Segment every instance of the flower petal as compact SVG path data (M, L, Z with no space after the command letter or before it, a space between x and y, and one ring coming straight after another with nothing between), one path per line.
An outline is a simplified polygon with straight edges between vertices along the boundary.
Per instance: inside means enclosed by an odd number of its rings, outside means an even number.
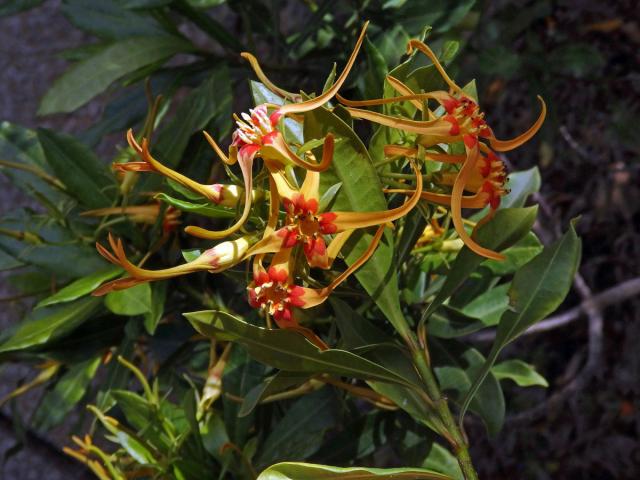
M405 131L424 135L449 136L452 124L444 120L444 117L426 121L419 121L396 117L383 114L371 111L353 108L345 108L350 112L351 116L355 118L368 120L388 127L401 129Z
M289 92L278 87L270 81L262 69L256 57L248 52L241 52L241 57L248 61L258 78L270 91L283 98L288 98L294 101L299 101L301 97L300 95Z
M393 221L405 215L415 207L419 200L422 192L423 181L419 167L413 162L411 162L416 176L416 188L410 198L401 206L390 210L369 212L334 212L335 218L331 223L337 227L337 231L341 231L378 225Z
M300 113L312 110L321 106L334 97L345 81L350 71L353 66L359 50L362 44L369 21L366 21L362 29L353 51L343 71L331 88L319 96L304 102L288 104L283 106L278 109L279 113L283 115L290 113Z
M425 44L423 42L413 39L415 40L410 40L407 46L407 53L411 53L414 48L420 51L424 54L429 58L444 80L449 86L453 91L463 94L462 88L457 85L448 75L439 61L439 60L432 50Z
M492 135L489 139L490 144L493 149L499 152L509 151L518 147L532 138L538 131L541 127L546 117L546 105L541 96L536 96L541 103L541 111L537 120L527 131L517 137L510 140L498 140Z

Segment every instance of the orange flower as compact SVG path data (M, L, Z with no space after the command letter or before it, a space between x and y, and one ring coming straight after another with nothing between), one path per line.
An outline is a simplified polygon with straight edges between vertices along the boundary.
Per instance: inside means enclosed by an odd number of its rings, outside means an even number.
M543 108L536 122L525 132L512 140L498 140L485 120L484 116L476 102L465 94L462 89L449 77L433 52L422 42L413 39L408 45L409 54L415 48L428 56L449 87L449 92L439 91L417 94L399 80L388 76L389 84L402 95L392 98L357 101L351 101L338 96L339 101L345 104L353 117L367 120L390 127L417 134L416 142L429 150L441 145L463 142L465 149L464 156L427 150L424 157L428 160L461 165L460 169L455 175L443 175L443 184L453 187L450 195L422 191L421 198L434 203L450 206L453 223L458 234L467 246L477 254L494 259L504 259L503 255L478 245L464 228L461 209L490 207L490 212L479 224L490 219L500 203L500 199L507 191L505 187L506 177L505 168L502 162L491 149L498 151L505 151L513 149L528 141L540 129L546 114L545 102L538 96ZM429 109L427 121L396 117L357 108L406 101L410 101L419 111L423 111L428 100L436 101L444 112L439 116ZM385 155L398 155L414 158L418 155L418 148L393 145L385 147ZM386 191L413 194L410 190L391 189ZM464 196L464 191L473 192L472 196Z

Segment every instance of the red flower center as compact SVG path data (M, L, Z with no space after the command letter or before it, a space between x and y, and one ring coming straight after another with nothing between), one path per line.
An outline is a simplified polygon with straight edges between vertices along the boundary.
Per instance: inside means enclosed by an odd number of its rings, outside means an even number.
M295 324L295 320L293 320L292 307L302 307L305 303L302 297L304 293L304 289L299 286L289 284L288 277L288 273L283 269L279 270L274 267L270 267L266 272L262 271L254 275L254 279L253 286L248 286L249 302L254 308L259 308L265 311L271 315L280 327L290 326Z

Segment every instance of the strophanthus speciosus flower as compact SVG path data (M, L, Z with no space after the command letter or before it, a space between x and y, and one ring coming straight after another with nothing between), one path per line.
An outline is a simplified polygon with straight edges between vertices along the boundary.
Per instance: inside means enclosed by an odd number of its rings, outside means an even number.
M410 160L416 176L416 186L410 198L402 205L393 209L369 212L350 212L338 211L320 212L319 194L320 176L318 172L308 171L299 190L291 188L282 175L274 175L273 179L278 195L281 199L286 213L284 226L267 234L261 243L270 244L273 251L292 248L300 244L311 267L328 268L353 230L386 224L404 216L416 206L422 191L422 177L416 163ZM325 240L326 236L336 234L328 248Z
M279 128L279 124L284 117L310 111L321 106L333 98L344 83L354 63L364 38L367 24L365 24L350 57L341 74L333 85L319 96L304 101L277 106L259 105L248 112L235 117L238 128L234 131L228 157L211 136L205 133L207 140L225 163L231 164L238 163L243 172L248 171L249 175L244 175L245 189L249 192L251 188L250 175L254 159L258 157L262 158L270 173L278 173L289 165L300 167L308 171L323 171L329 167L333 156L334 139L332 134L328 134L324 140L323 157L319 162L309 161L298 156L289 146ZM195 236L208 239L219 238L228 234L229 229L222 232L216 232L197 227L187 227L184 231ZM252 55L245 53L243 57L248 58L264 82L265 78L256 60ZM238 229L248 219L248 212L232 228ZM248 192L245 197L245 208L252 203ZM277 87L267 80L267 84L273 88ZM274 107L273 111L269 112L269 107ZM277 89L279 93L285 92Z
M194 260L178 266L160 270L150 270L141 268L130 262L125 253L122 241L109 234L109 242L112 252L99 243L95 244L99 253L110 262L125 269L129 276L105 283L93 292L93 296L100 296L113 291L126 289L139 284L153 281L162 280L200 271L206 271L212 273L219 273L245 260L251 253L250 247L256 241L250 237L244 237L231 241L225 241L205 251Z
M498 140L488 125L477 103L463 92L462 88L451 79L428 46L416 40L411 40L408 45L409 54L414 48L425 54L433 63L449 87L449 91L438 91L423 93L416 93L398 79L388 77L389 84L401 95L391 98L357 101L352 101L338 97L346 106L353 117L367 120L418 135L416 143L428 149L425 154L426 159L446 163L462 165L454 176L444 177L444 184L453 187L450 195L422 191L422 198L431 202L449 206L456 231L465 244L477 254L494 259L504 259L503 255L478 245L466 231L462 219L462 209L490 207L489 214L479 224L486 222L500 205L500 199L507 191L505 186L506 176L504 165L493 151L508 151L525 143L540 129L546 114L545 102L539 97L542 107L539 117L527 131L512 140ZM427 114L427 120L416 120L392 116L359 108L358 107L409 101L418 109ZM385 148L385 155L399 155L411 158L417 156L418 148L395 145L390 145ZM463 142L465 146L465 155L456 155L436 150L443 144L450 144ZM424 111L429 100L437 102L443 113L438 117L434 111ZM407 190L387 190L391 192L412 193ZM474 195L464 196L464 191L470 191Z
M324 302L335 288L343 282L354 272L368 260L375 251L384 231L385 225L379 227L372 241L364 253L353 263L327 286L320 289L314 289L295 285L292 266L292 248L281 249L274 255L269 268L263 267L260 255L253 263L253 282L247 287L249 302L253 307L260 309L273 318L280 328L294 328L299 327L293 312L293 307L305 309L314 307Z

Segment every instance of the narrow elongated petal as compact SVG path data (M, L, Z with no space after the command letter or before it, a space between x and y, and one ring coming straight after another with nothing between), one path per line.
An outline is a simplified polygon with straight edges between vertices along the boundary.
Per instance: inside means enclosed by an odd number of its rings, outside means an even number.
M463 93L462 89L450 78L439 61L437 57L431 49L427 45L420 41L416 40L410 40L407 49L407 53L411 53L414 48L420 51L424 54L429 58L444 80L449 86L452 90L459 93Z
M492 136L489 139L490 144L493 149L499 152L509 151L516 148L530 140L538 131L541 127L546 117L546 105L542 97L538 96L537 97L541 104L541 112L535 123L524 133L510 140L499 140Z
M444 117L428 121L421 121L411 120L403 118L391 116L371 111L353 108L347 108L352 117L371 121L379 124L393 128L397 128L409 132L425 135L446 136L450 135L452 124L444 120Z
M237 158L231 158L226 155L207 131L202 131L205 138L212 148L224 163L230 165L234 164Z
M143 139L141 147L134 138L131 128L127 134L127 139L129 143L138 153L146 164L151 166L154 171L181 184L194 191L215 202L217 192L213 191L211 186L198 183L183 175L165 166L154 158L150 153L147 139Z
M288 98L298 102L301 98L299 94L294 94L278 87L270 81L262 69L256 57L248 52L241 52L241 57L248 61L258 78L270 91L283 98Z
M354 64L363 40L369 22L365 22L353 51L343 71L331 88L319 96L301 103L295 103L284 105L277 110L282 116L290 113L301 113L313 110L321 106L335 96L344 83L350 71Z
M385 98L355 101L347 99L338 94L336 96L339 102L349 107L373 106L409 101L421 111L424 109L422 101L437 98L429 93L423 93L421 94L411 94Z
M348 268L332 281L330 285L322 289L316 289L304 288L304 293L301 298L304 302L303 308L310 308L318 305L324 302L333 291L368 260L375 251L381 239L384 232L385 226L381 225L377 230L370 244L363 254Z
M488 196L485 192L480 192L471 196L463 196L461 200L462 208L476 209L483 208L487 205L487 200ZM451 206L451 195L445 194L441 194L423 191L421 195L422 199L435 204L446 206ZM395 193L407 195L411 195L415 193L415 191L406 189L385 189L385 193Z
M329 133L324 139L322 159L319 163L315 162L310 162L300 157L294 152L290 148L282 135L278 133L278 135L274 136L271 143L265 145L260 149L260 153L269 167L273 169L282 167L277 161L284 160L304 169L312 171L319 172L326 170L332 162L334 150L334 136ZM273 158L277 162L270 162Z
M464 188L467 181L473 172L479 157L479 152L477 139L470 139L466 144L468 159L463 165L459 173L453 186L451 197L451 214L455 229L459 236L468 247L477 254L489 258L498 260L502 260L506 257L498 253L483 247L478 244L469 236L464 227L462 219L462 201ZM473 143L472 147L468 143Z
M337 231L341 231L378 225L393 221L409 213L415 207L419 200L422 192L423 181L421 173L418 166L412 162L412 166L416 175L416 188L412 195L402 206L386 211L364 212L332 212L335 216L331 223L337 227Z
M416 158L418 153L418 148L407 147L396 145L386 145L383 149L385 156L402 156L412 158ZM446 163L452 163L456 164L464 162L466 159L466 155L458 155L434 153L426 151L425 154L425 159Z

